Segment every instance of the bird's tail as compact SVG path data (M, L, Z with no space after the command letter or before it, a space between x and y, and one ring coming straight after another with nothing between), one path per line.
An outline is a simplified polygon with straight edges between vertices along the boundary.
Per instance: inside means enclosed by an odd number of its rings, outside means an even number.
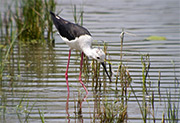
M51 16L54 16L55 18L55 14L51 11L50 12Z
M57 29L61 26L63 26L63 25L68 23L69 22L65 20L59 16L55 15L52 11L50 11L51 17L53 21L53 22Z

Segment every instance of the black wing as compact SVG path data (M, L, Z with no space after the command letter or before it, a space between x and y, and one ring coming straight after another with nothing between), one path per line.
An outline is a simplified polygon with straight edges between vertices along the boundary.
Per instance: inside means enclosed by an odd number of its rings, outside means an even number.
M60 17L55 15L53 12L50 12L52 20L53 20L53 22L61 36L67 38L70 42L70 40L74 40L76 37L80 37L82 35L86 35L84 34L91 35L89 31L85 28L77 24L75 24L63 19L63 18Z

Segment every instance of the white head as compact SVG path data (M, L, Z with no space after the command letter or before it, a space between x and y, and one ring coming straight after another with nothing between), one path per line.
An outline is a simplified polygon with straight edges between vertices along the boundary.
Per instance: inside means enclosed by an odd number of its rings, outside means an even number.
M102 49L95 48L88 52L89 55L87 56L90 57L100 62L104 69L106 73L110 80L111 83L111 78L108 73L106 67L104 63L105 58L105 54ZM111 72L111 69L110 70Z
M100 63L104 62L105 58L105 54L102 49L96 48L92 49L92 51L90 57L91 57L96 60L100 62Z

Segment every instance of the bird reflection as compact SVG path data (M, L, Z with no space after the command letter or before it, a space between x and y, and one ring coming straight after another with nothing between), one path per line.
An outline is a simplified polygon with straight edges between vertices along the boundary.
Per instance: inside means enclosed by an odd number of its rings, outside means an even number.
M87 93L82 99L79 92L78 96L77 105L76 107L76 99L74 103L75 103L75 112L74 110L75 115L75 119L76 119L76 115L78 119L78 122L83 122L82 108L82 104L85 100L86 102L87 97ZM69 112L69 92L67 96L66 107L66 111L68 123L70 123L70 118L71 120ZM76 111L77 109L77 113Z

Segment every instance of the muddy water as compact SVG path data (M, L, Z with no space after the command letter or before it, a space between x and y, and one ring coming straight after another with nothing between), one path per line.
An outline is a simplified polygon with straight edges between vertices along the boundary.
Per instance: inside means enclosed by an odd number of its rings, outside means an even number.
M61 16L73 22L72 4L77 4L78 12L83 6L84 14L84 25L92 34L95 40L101 40L105 41L108 47L107 51L110 55L113 70L115 75L120 61L120 34L123 27L126 32L123 45L123 57L122 61L132 77L132 86L141 105L142 103L142 70L141 55L145 54L149 54L150 67L149 74L147 81L147 92L146 96L147 104L151 105L150 98L154 92L155 114L155 118L158 123L162 120L163 111L167 117L167 94L171 91L171 102L177 104L180 100L179 96L180 56L180 24L179 1L160 0L158 1L153 0L147 1L124 0L90 1L65 1L58 1L57 11L62 9ZM3 74L1 93L1 121L9 123L14 122L23 122L27 120L30 122L41 122L39 111L43 114L46 122L99 122L98 117L103 108L103 104L107 102L114 103L114 100L121 99L116 95L120 95L121 87L118 82L118 91L116 91L115 76L113 76L113 81L110 85L108 79L96 88L96 84L92 84L92 71L87 72L88 78L83 72L83 79L89 92L85 101L82 101L86 93L78 81L79 74L80 54L77 52L72 52L71 61L69 71L69 75L70 95L68 95L64 74L65 74L68 55L68 46L61 40L59 36L55 34L55 38L56 42L55 46L43 45L29 46L16 43L6 68ZM129 98L127 107L128 115L128 122L143 122L137 101L129 86L128 93L131 93ZM143 40L152 35L167 37L166 40ZM100 76L102 82L103 80L103 72L101 71ZM90 71L92 60L88 60ZM152 115L148 114L148 118L152 121ZM158 81L160 81L160 89L158 89ZM101 41L97 44L103 45Z

